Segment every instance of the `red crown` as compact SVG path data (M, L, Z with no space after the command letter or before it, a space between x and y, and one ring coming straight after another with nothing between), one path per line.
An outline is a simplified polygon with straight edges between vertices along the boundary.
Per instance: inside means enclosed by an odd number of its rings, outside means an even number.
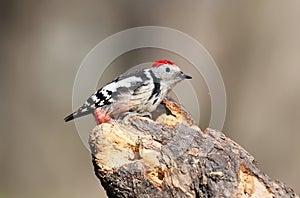
M153 62L152 67L158 67L165 64L174 65L174 63L168 60L160 60Z

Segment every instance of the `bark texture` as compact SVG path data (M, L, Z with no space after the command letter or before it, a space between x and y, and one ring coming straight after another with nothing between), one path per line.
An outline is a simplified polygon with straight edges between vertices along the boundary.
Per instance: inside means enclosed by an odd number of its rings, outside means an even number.
M281 182L270 178L260 170L254 158L235 142L225 136L222 132L212 129L200 130L182 106L171 100L166 99L153 114L153 120L145 117L133 117L126 121L114 121L99 125L91 132L89 141L95 173L107 193L108 197L265 197L298 197L292 189Z

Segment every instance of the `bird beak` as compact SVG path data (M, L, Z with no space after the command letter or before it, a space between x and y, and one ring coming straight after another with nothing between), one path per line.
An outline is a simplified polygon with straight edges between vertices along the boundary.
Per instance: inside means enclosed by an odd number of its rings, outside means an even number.
M183 73L182 71L180 74L180 78L185 79L192 79L192 77L188 75Z

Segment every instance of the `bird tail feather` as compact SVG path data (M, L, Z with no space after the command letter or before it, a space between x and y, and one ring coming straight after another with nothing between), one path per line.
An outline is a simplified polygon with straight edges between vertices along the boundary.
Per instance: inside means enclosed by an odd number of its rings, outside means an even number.
M77 118L80 117L90 114L92 111L90 110L85 109L87 108L80 108L80 109L75 112L74 112L66 117L64 119L65 122L67 122Z

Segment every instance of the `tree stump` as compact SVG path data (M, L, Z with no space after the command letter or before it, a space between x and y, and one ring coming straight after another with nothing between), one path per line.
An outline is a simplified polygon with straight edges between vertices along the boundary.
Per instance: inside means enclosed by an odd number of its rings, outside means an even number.
M153 114L152 119L135 116L126 121L117 120L96 126L90 135L89 141L95 173L107 193L107 197L215 197L299 197L292 189L281 182L270 178L259 169L255 160L251 155L235 142L228 138L220 131L209 129L201 131L183 107L172 100L166 98Z

